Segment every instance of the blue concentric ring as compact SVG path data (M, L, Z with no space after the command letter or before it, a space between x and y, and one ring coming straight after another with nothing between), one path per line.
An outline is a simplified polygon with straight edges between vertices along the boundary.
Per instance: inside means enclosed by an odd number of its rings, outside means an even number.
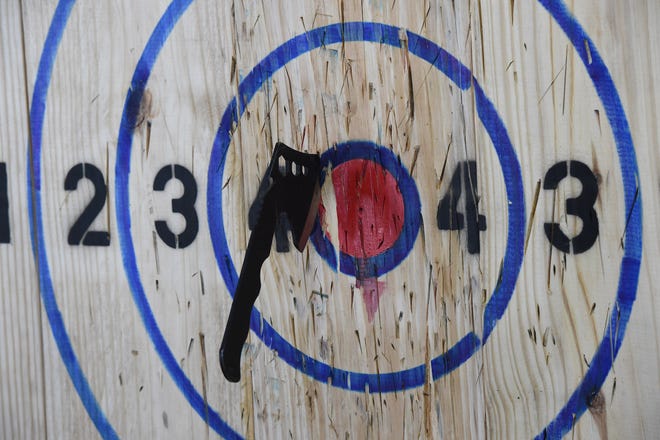
M431 41L410 31L406 31L408 52L426 61L446 76L462 91L468 91L472 86L478 115L491 139L500 162L509 201L507 241L501 278L485 307L483 319L484 330L481 338L472 331L446 351L431 360L431 376L435 380L452 371L472 356L487 340L510 301L522 262L525 224L525 208L520 165L504 125L493 105L467 67L446 51ZM217 263L229 292L232 296L239 278L228 247L225 233L222 206L223 172L233 130L250 102L272 75L291 61L308 52L325 46L347 42L368 42L400 48L402 43L400 36L401 29L390 25L367 22L344 22L317 28L292 38L275 49L255 66L239 85L237 98L232 99L223 114L214 142L208 170L207 205L210 232ZM349 371L337 368L303 353L277 332L255 307L252 313L250 323L251 328L267 347L277 352L278 357L305 374L321 382L349 390L362 391L368 386L371 392L393 392L423 386L426 375L426 364L421 364L404 370L377 374Z
M629 126L616 88L607 68L592 41L561 0L539 0L565 32L581 58L603 104L615 138L623 178L627 225L624 242L625 250L621 265L615 308L618 312L612 314L605 333L583 379L553 420L540 433L538 438L556 439L569 432L575 422L586 410L588 402L598 392L609 372L621 346L636 294L639 275L642 244L642 205L636 157ZM73 349L55 297L45 245L41 201L41 164L42 136L47 94L57 50L75 0L61 0L56 9L44 45L37 73L30 110L30 143L32 148L28 153L28 185L30 192L28 202L33 250L38 263L42 302L56 343L64 364L87 412L103 438L117 438L117 434L101 410L91 390ZM191 0L178 1L174 0L160 20L143 54L141 68L151 68L163 43ZM220 434L229 437L238 436L215 412L205 414L198 409L198 400L190 394L195 392L187 378L179 376L169 364L168 371L197 412ZM156 325L155 330L146 326L159 355L167 366L167 347ZM155 324L155 320L149 321L145 318L146 311L142 309L134 291L134 298L146 324ZM143 90L149 75L139 74L137 69L133 79L140 78L145 82L137 85ZM130 221L122 233L130 238ZM478 338L474 341L468 341L467 346L480 343ZM491 311L497 311L500 307L494 306ZM122 244L122 252L126 254L126 249ZM489 332L484 331L484 341ZM218 416L207 419L207 415Z

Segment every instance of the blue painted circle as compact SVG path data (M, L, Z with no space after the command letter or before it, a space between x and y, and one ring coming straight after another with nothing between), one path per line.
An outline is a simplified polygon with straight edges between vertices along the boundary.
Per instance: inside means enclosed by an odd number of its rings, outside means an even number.
M485 343L504 312L512 295L522 262L525 225L525 209L520 166L507 132L492 103L486 96L468 68L446 51L431 41L407 30L407 46L408 52L426 61L449 78L463 92L473 86L478 115L493 143L501 165L509 201L507 245L503 262L502 276L485 307L483 319L484 331L481 338L471 331L448 350L431 361L431 375L434 380L452 371L468 359ZM224 167L231 139L231 133L254 96L275 72L299 56L320 47L345 42L369 42L401 48L400 29L389 25L364 22L346 22L314 29L292 38L275 49L255 66L238 86L238 98L232 98L223 114L214 142L208 170L207 204L210 234L218 266L229 292L232 296L239 278L226 241L222 208L222 187ZM267 347L276 351L279 357L293 367L318 381L349 390L362 391L368 386L371 392L394 392L424 385L427 367L423 364L405 370L376 374L349 371L333 367L300 351L276 331L254 307L250 322L251 328Z
M363 159L371 161L382 167L392 175L396 181L401 194L404 205L404 226L395 242L387 249L376 256L359 259L343 252L339 255L339 267L342 272L350 276L377 277L386 273L402 262L412 249L420 228L421 216L421 206L419 194L415 183L407 170L391 150L369 141L352 141L335 145L321 155L321 164L323 168L330 165L334 168L353 159ZM336 250L334 246L322 230L317 218L310 240L321 257L335 270L337 269ZM321 186L325 178L324 173L321 178ZM361 273L358 274L357 266Z
M105 439L118 439L117 434L100 407L81 367L68 335L55 295L48 259L44 234L41 194L41 158L43 130L46 101L56 55L75 0L61 0L57 6L46 37L37 72L30 109L30 137L29 144L33 149L28 148L27 161L28 213L30 217L30 228L33 253L38 271L41 300L60 355L75 389L79 396L84 407L99 433Z
M642 206L636 157L628 123L617 91L608 70L590 38L560 0L539 0L564 31L581 58L605 108L607 117L613 131L622 172L627 219L624 256L622 260L616 298L617 313L612 315L603 338L582 381L556 416L539 434L537 438L558 439L571 430L576 420L585 412L589 401L601 387L620 349L635 299L639 275L642 244ZM31 189L28 203L33 251L39 262L38 266L42 301L60 356L88 414L103 438L117 439L116 433L100 408L79 364L68 335L55 297L45 245L41 201L41 162L42 134L47 96L55 57L75 0L61 0L58 4L45 41L36 77L30 110L32 151L28 153L27 185ZM133 288L133 295L157 351L172 377L196 411L220 434L229 437L237 436L212 409L206 407L207 413L200 413L194 389L185 376L176 371L168 359L171 355L158 328L148 326L156 323L150 312L143 309L148 303L140 298ZM137 67L151 69L160 48L191 0L175 1L170 5L156 27ZM139 96L143 93L148 74L136 74L132 84L140 89ZM136 108L125 106L122 128L131 131L124 125L127 111L136 112ZM130 239L130 217L122 233ZM479 344L478 338L466 345ZM123 198L127 209L128 193ZM124 262L128 274L129 266L125 257ZM126 104L138 102L129 100L130 92Z
M538 434L537 440L561 438L573 428L576 419L585 412L590 401L598 393L611 369L621 346L634 301L636 297L640 266L642 245L642 202L635 151L628 123L616 88L608 70L593 42L561 0L539 0L557 22L573 45L581 59L603 105L614 136L621 169L624 190L625 210L627 221L625 232L624 253L621 264L615 305L604 335L584 377L565 405L551 422Z

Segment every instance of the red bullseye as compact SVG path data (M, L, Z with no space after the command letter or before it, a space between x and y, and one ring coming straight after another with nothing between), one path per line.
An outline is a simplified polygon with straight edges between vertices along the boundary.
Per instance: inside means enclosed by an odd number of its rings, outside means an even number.
M339 247L342 252L356 258L368 258L376 256L390 249L399 237L404 225L404 201L397 182L390 172L376 162L364 159L352 159L338 165L332 172L332 180L336 197ZM322 226L326 224L325 219L326 210L322 200L319 213ZM325 235L332 240L337 237L331 237L326 228Z

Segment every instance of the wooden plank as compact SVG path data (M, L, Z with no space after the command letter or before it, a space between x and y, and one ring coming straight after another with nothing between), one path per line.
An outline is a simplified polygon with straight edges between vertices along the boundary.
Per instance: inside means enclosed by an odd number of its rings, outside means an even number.
M628 115L638 157L640 186L643 190L644 216L644 251L637 298L621 352L615 364L614 372L608 379L603 388L607 404L607 427L611 438L624 438L629 437L652 438L660 429L658 422L652 415L658 407L658 400L651 394L660 387L658 347L659 337L656 315L660 309L654 287L658 281L658 276L652 265L659 253L658 241L652 238L657 236L659 224L654 214L660 205L660 193L658 183L658 166L660 159L656 146L658 135L658 125L654 117L658 104L658 90L652 79L658 70L660 52L654 41L652 28L660 21L660 6L653 2L642 4L633 11L627 10L615 2L606 2L599 10L598 16L589 18L586 24L597 32L603 46L608 48L604 55L618 88ZM584 17L590 16L581 7L575 12ZM623 35L623 39L616 37L617 33Z
M24 35L20 4L16 2L4 2L0 8L0 90L0 199L4 199L2 206L2 222L5 226L0 234L0 264L2 271L0 278L0 396L0 438L46 438L44 374L41 313L39 303L39 288L29 240L29 220L26 202L28 194L26 186L26 168L28 121L27 80L23 47Z
M572 2L567 6L586 33L568 38L561 27L577 23L556 3L425 1L413 7L403 2L197 2L152 2L22 2L2 14L3 93L0 162L8 163L11 245L1 244L3 329L0 339L2 433L8 437L208 438L234 434L251 438L527 438L545 434L581 438L654 438L658 432L656 389L660 388L655 263L658 257L659 154L653 146L659 130L653 118L659 97L652 80L660 55L651 30L660 22L660 8L652 2ZM249 234L248 212L277 141L321 156L332 165L324 170L322 225L304 251L273 252L261 272L260 337L252 331L245 349L241 384L231 384L224 379L216 358ZM31 133L42 166L36 169L39 187L26 188L27 99L47 104ZM639 172L628 157L617 104L599 55L609 70L629 123ZM585 387L586 413L574 419L569 401L585 378L606 375L602 388ZM643 243L637 298L628 322L628 299L634 293L638 210L643 201ZM617 361L594 358L605 336L614 348L628 325ZM73 226L96 193L101 203L77 238ZM108 246L78 244L88 230L110 233ZM224 112L237 95L240 121L219 130ZM53 61L48 91L35 84L49 55ZM35 241L40 259L31 260L30 220L44 228ZM169 238L155 225L163 219L174 236L190 227L192 240ZM217 160L222 144L215 135L230 130L226 160ZM41 217L29 218L28 195L41 203ZM38 272L43 297L57 308L38 309ZM583 239L564 246L558 232ZM333 270L337 249L343 249L345 262ZM387 26L357 25L351 22L378 22ZM11 291L33 292L18 299ZM546 223L560 225L546 234Z

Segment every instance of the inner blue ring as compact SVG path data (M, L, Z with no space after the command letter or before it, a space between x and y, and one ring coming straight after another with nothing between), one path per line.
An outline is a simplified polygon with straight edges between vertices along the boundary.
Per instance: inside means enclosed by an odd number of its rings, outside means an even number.
M363 159L376 163L388 172L397 183L404 206L404 215L403 226L394 243L388 248L376 255L365 258L358 258L340 251L339 256L339 266L341 271L347 275L362 278L375 278L386 273L391 270L403 261L412 249L419 231L421 219L421 206L419 194L415 183L408 171L390 149L378 145L370 141L354 140L332 146L321 155L321 164L324 169L328 164L334 168L353 159ZM337 270L336 248L323 231L317 217L310 240L319 254L333 270ZM320 185L323 185L326 175L322 173Z
M431 360L432 376L435 380L452 371L468 359L485 343L504 312L512 295L522 262L525 225L525 209L520 166L503 122L468 68L446 51L431 41L407 30L407 51L429 63L444 74L458 87L464 91L474 85L477 112L493 143L499 159L505 181L509 206L507 246L503 262L502 276L484 310L484 333L480 339L473 331L467 334L447 351ZM238 99L233 98L223 114L214 142L208 170L207 203L209 227L217 263L229 292L233 296L238 277L226 240L222 208L223 172L233 130L254 96L271 76L290 61L307 52L327 45L345 42L371 42L401 48L400 28L378 23L348 22L334 24L314 29L292 38L275 49L255 66L238 86ZM399 371L377 374L354 372L333 367L298 350L274 329L255 307L251 315L250 326L267 347L276 351L279 357L293 367L318 381L349 390L364 391L367 386L371 392L395 392L423 385L426 377L426 364Z

